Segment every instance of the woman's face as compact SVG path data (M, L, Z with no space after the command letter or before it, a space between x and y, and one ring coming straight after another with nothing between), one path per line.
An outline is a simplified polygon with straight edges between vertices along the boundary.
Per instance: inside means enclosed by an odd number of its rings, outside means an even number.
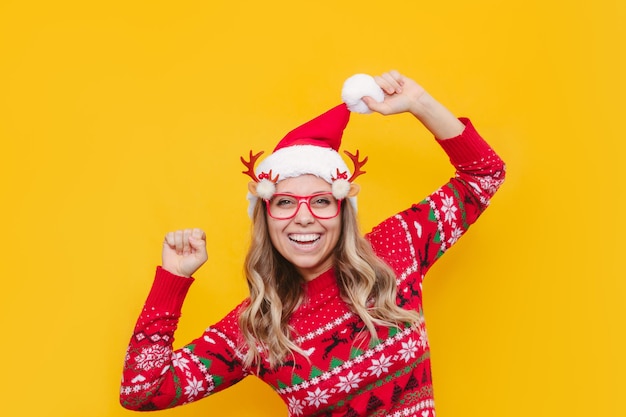
M341 214L329 219L319 219L313 216L306 203L300 203L298 211L293 218L282 220L275 219L266 214L270 238L273 245L284 258L291 262L306 280L310 281L333 266L334 262L333 251L339 239L341 228ZM314 175L303 175L298 177L290 178L280 181L276 187L276 193L304 196L331 191L331 185L324 180Z

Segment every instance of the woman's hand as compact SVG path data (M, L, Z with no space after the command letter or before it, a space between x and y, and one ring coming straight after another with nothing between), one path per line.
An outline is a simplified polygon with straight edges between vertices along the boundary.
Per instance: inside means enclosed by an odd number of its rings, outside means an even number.
M377 102L370 97L363 97L363 100L372 111L386 115L408 112L415 116L437 139L447 139L460 135L466 127L450 111L426 92L424 88L411 79L395 71L390 71L374 78L377 84L381 87L385 94L383 102Z
M363 100L371 110L386 115L396 114L406 112L419 112L420 100L426 93L424 89L413 80L399 73L398 71L393 70L378 76L374 76L375 81L385 93L384 101L379 103L369 97L363 97Z
M186 277L190 277L205 263L208 258L206 247L206 236L203 230L195 228L193 229L185 229L167 233L164 238L162 254L162 267L169 272L175 275Z

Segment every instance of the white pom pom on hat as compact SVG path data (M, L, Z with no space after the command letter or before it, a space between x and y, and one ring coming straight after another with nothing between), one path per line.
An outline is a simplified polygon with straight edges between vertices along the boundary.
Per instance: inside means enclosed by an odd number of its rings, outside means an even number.
M270 199L275 191L274 184L284 179L307 174L313 174L323 179L332 185L332 191L336 198L341 199L346 198L350 189L350 183L348 179L351 175L347 166L338 152L344 130L348 123L351 111L364 114L372 112L361 98L368 95L380 103L384 98L384 93L372 77L366 74L357 74L345 80L341 93L343 103L335 107L290 131L278 144L271 155L262 160L254 172L256 184L256 193L249 192L247 197L249 201L248 213L251 218L258 198ZM356 209L356 197L348 197L350 201ZM243 159L250 172L243 172L249 175L252 168Z
M384 93L373 77L367 74L355 74L346 80L343 85L341 96L343 101L347 106L350 111L363 114L367 114L372 112L362 99L363 97L368 96L381 103L384 99Z

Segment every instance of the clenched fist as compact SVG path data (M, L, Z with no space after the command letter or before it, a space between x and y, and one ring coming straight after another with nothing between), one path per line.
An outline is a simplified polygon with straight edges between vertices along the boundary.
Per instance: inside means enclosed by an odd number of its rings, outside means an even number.
M206 236L204 231L198 228L168 232L165 236L162 253L162 267L169 272L175 275L186 277L190 277L205 263L208 258L206 247Z

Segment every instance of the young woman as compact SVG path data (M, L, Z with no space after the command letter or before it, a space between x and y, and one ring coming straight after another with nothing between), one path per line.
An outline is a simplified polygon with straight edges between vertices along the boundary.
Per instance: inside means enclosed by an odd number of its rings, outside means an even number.
M352 174L337 151L354 102L340 105L286 134L274 151L255 168L259 153L243 161L252 180L248 190L253 233L245 267L250 296L223 318L186 346L175 350L172 345L181 308L195 272L207 259L204 231L196 228L167 233L163 244L162 261L128 347L121 386L121 404L128 409L149 410L169 408L197 400L231 386L252 374L272 386L285 402L290 416L435 416L429 350L422 310L422 280L432 264L475 222L505 178L504 164L476 131L468 119L458 119L414 81L395 71L371 78L381 90L381 97L358 97L357 104L384 115L410 112L432 133L456 169L456 176L421 202L382 222L365 236L360 234L356 214L357 178L366 159L348 153L356 168Z

